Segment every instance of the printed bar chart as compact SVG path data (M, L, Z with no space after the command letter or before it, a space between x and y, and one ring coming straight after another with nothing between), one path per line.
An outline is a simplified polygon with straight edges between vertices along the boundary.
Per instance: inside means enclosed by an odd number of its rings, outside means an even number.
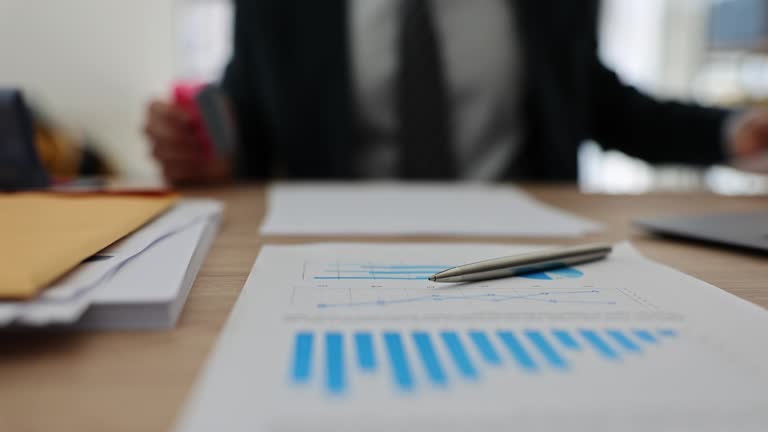
M472 330L465 332L446 330L431 332L420 330L409 332L389 331L383 332L361 331L350 333L335 331L314 332L310 331L299 331L294 336L290 380L299 387L318 386L329 395L338 396L347 393L352 374L386 374L393 390L407 393L428 387L445 389L458 382L471 382L481 380L489 368L496 370L507 368L513 373L535 374L556 373L569 373L578 367L578 361L603 361L617 365L627 358L642 359L637 355L671 341L680 335L676 329L581 329ZM593 352L593 357L579 357L584 352ZM354 358L345 359L347 352Z

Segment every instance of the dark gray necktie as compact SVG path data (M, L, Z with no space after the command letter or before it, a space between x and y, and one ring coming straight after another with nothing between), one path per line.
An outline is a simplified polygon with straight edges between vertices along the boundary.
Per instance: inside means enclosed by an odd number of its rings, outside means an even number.
M403 178L412 179L446 179L456 177L456 172L451 141L450 116L451 109L446 92L446 86L434 22L430 13L428 0L404 0L401 7L401 26L399 35L399 63L396 84L398 90L397 97L397 109L399 125L400 163L400 173Z

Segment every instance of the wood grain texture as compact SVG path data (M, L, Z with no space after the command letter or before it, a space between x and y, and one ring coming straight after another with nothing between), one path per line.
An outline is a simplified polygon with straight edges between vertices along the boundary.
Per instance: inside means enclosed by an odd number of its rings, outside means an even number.
M226 188L189 191L185 195L218 198L226 203L224 224L199 274L177 328L169 331L133 332L44 332L0 334L0 431L164 431L172 424L231 309L262 243L294 243L336 239L327 237L277 238L259 238L258 226L264 212L264 188L255 184ZM517 243L565 244L589 241L618 241L629 239L646 256L718 286L764 307L768 307L768 257L706 246L650 237L632 228L630 221L635 218L660 214L692 214L711 211L766 209L764 197L746 198L723 197L704 193L683 195L663 194L628 196L583 195L570 185L530 185L525 188L540 200L604 223L605 231L581 239L539 240L528 238L468 238L454 239L422 237L394 238L355 238L382 242L405 241L489 241L499 243Z

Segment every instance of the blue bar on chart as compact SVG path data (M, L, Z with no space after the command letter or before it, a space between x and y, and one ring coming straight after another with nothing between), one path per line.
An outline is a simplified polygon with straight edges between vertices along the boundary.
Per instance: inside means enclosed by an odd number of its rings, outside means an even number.
M620 356L597 332L593 330L581 329L580 333L589 344L603 357L610 360L621 360Z
M633 334L639 339L645 342L651 343L654 344L658 343L658 340L650 331L642 329L634 329Z
M630 352L637 353L643 352L642 351L639 345L638 345L622 332L622 331L614 329L610 329L605 332L616 342L624 349Z
M346 390L345 367L343 351L343 335L337 332L328 332L325 337L326 347L326 389L331 393L335 394L342 393Z
M447 377L438 357L429 333L417 331L412 334L413 340L420 357L423 366L427 376L431 383L442 388L447 385Z
M568 331L560 329L556 329L551 332L557 340L566 348L570 350L577 351L581 349L580 345L578 342Z
M384 341L393 375L395 385L399 390L409 392L414 389L414 384L413 375L405 353L402 339L400 334L395 332L386 332L384 335Z
M491 343L485 332L477 331L470 331L469 334L470 338L473 342L484 360L491 365L497 366L501 364L501 358Z
M526 330L525 333L526 336L545 358L548 364L557 369L563 370L568 368L568 363L549 342L539 330Z
M478 375L477 370L474 366L457 333L453 331L442 331L441 336L445 346L453 360L456 367L461 375L468 379L477 379Z
M357 332L354 336L355 345L357 354L358 364L361 370L365 372L373 372L376 368L376 362L373 345L373 336L368 332Z
M530 372L537 371L538 367L534 360L531 356L518 340L516 336L510 331L501 330L497 332L498 338L502 341L517 363L523 370Z
M676 330L670 329L660 329L657 333L663 337L674 337L678 336L678 332Z
M291 375L294 382L299 383L307 382L311 377L313 342L313 333L309 332L298 332L295 337L293 363Z

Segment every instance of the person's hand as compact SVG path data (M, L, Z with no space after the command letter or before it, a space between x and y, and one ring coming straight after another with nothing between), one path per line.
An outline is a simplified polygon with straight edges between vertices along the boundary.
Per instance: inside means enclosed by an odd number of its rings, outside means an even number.
M156 100L149 104L144 131L152 146L152 154L161 166L165 180L175 185L186 184L207 184L223 182L232 178L231 161L207 158L202 145L196 136L189 115L179 107L170 103Z
M753 171L768 172L768 109L753 109L737 114L735 118L730 119L727 132L728 142L728 149L732 165L738 168Z

